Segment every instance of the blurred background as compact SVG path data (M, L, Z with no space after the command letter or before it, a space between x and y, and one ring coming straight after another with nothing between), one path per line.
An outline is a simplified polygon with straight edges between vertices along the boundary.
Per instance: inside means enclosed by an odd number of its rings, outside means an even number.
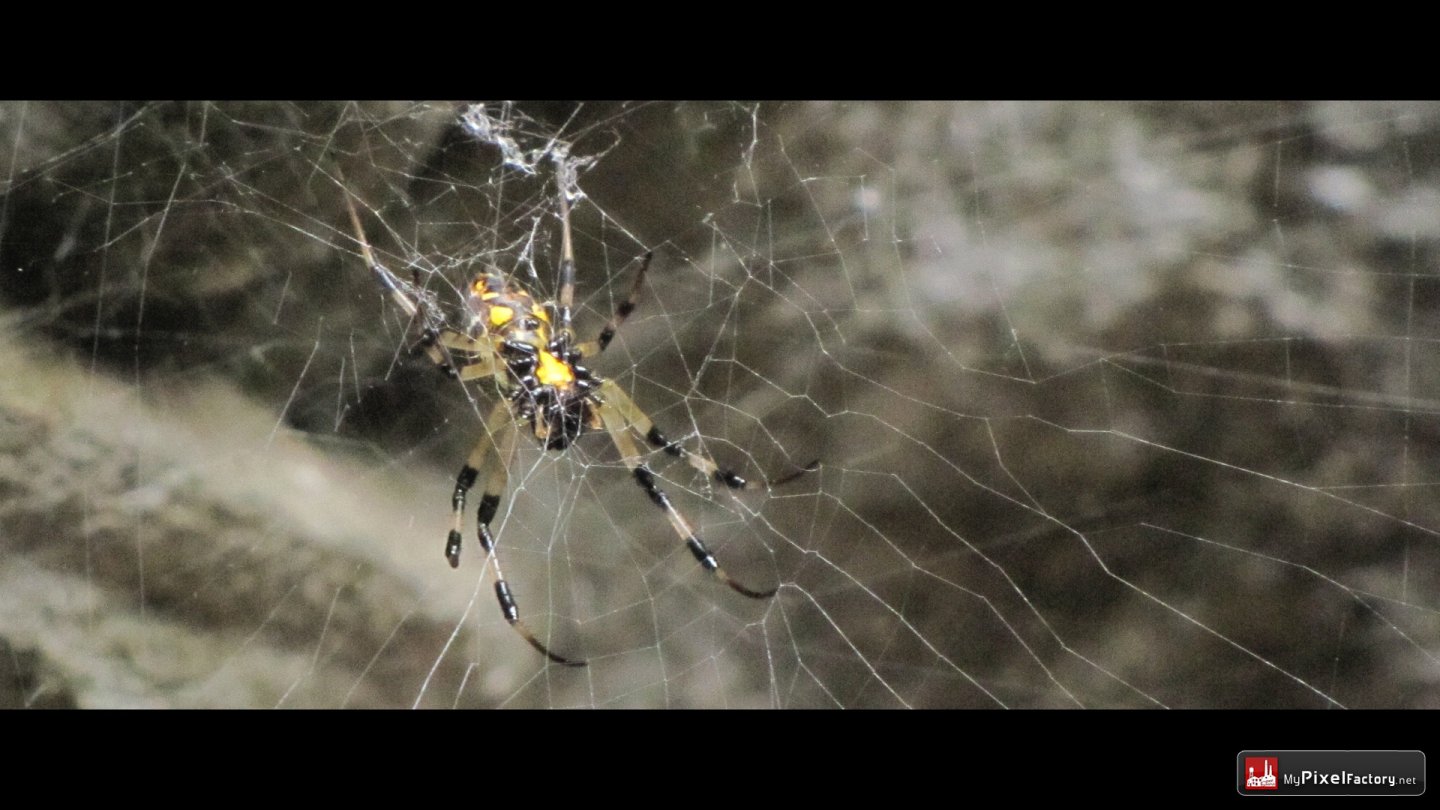
M1432 707L1440 705L1440 514L1435 505L1440 365L1440 105L1399 103L222 103L0 103L0 705L43 707ZM484 432L494 385L454 383L413 350L418 329L370 277L345 209L350 194L376 255L439 320L458 325L467 279L491 264L543 299L556 294L560 187L571 190L578 268L576 329L589 339L630 291L641 255L656 252L637 310L593 369L620 384L669 436L752 479L777 478L818 457L820 469L777 488L733 493L658 451L646 457L668 493L737 581L780 591L772 601L746 600L702 572L601 432L558 454L522 440L493 530L523 617L554 651L590 661L583 670L551 666L508 627L495 602L469 510L460 569L443 560L453 476Z

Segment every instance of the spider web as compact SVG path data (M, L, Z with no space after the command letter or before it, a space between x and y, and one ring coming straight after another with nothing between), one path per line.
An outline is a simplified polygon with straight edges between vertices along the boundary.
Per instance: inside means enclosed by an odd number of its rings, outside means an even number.
M1439 518L1440 344L1440 106L1404 104L145 104L0 104L0 624L0 691L8 705L351 707L1420 707L1440 704ZM592 369L622 386L670 437L751 479L777 478L818 457L822 468L777 488L733 493L658 450L645 461L732 577L775 598L748 600L704 574L600 431L555 454L522 440L493 531L523 618L554 651L589 660L583 670L551 666L508 627L495 602L469 510L459 571L442 559L454 475L483 432L494 390L447 380L414 347L419 330L369 276L345 211L352 194L376 255L437 322L457 323L467 278L490 263L544 300L556 294L559 187L574 205L577 332L591 340L629 291L641 255L656 252L637 310Z

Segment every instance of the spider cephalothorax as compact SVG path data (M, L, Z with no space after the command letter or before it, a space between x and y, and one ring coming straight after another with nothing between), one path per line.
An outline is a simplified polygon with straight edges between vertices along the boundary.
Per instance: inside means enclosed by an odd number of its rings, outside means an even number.
M347 191L345 198L358 246L380 285L409 317L426 325L420 345L435 364L460 381L490 379L501 396L485 422L485 433L458 474L452 496L453 526L446 539L445 554L452 567L460 565L463 512L469 490L479 482L483 488L477 515L479 541L496 573L495 593L506 620L536 649L556 663L581 667L586 662L557 655L541 642L520 619L518 606L502 573L489 525L496 514L508 478L507 467L515 448L516 424L525 424L545 450L563 450L586 432L603 431L609 435L642 491L666 514L668 521L702 568L737 592L757 600L772 597L778 589L752 590L730 577L673 504L645 463L633 433L733 490L780 485L817 466L816 461L776 481L755 483L717 465L713 460L669 440L619 386L590 372L580 361L602 353L636 304L652 254L643 256L629 295L594 340L578 344L571 325L575 272L568 197L559 194L562 248L558 297L543 304L491 267L471 281L466 301L469 319L463 331L439 328L376 258L364 234L353 200Z

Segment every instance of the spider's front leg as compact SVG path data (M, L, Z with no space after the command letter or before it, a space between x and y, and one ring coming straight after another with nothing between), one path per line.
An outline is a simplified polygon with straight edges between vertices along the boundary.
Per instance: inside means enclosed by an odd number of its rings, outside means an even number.
M582 357L593 357L605 351L620 327L636 309L646 274L653 258L653 251L648 251L643 257L627 298L618 305L607 322L598 335L596 340L579 344L578 349Z
M452 378L458 375L459 371L451 359L449 352L456 351L468 355L482 354L484 346L479 342L452 329L442 330L431 324L422 305L404 291L394 273L379 262L366 236L352 197L348 190L344 194L348 213L355 237L365 261L379 285L412 322L419 322L421 329L419 347L435 365Z
M674 456L683 457L696 469L733 489L757 489L782 485L819 468L818 458L780 478L761 482L748 481L734 472L721 467L712 460L700 454L687 450L677 442L670 441L632 400L617 387L610 383L605 394L628 423L644 436L650 444ZM627 298L619 304L595 340L580 343L576 348L581 358L592 358L604 352L622 325L636 309L645 278L654 255L653 251L647 251L642 258Z
M745 489L752 490L783 485L819 467L819 459L814 460L790 473L779 478L760 482L749 481L732 471L721 467L711 459L701 454L688 450L678 443L670 440L656 427L651 419L614 383L607 381L602 390L602 399L619 412L624 421L643 435L649 443L673 456L685 458L692 467L732 489ZM577 350L582 358L591 358L605 351L620 327L636 308L646 275L653 258L653 251L648 251L642 258L627 298L617 306L611 317L596 339L579 344ZM568 208L564 208L566 229L568 235ZM569 266L573 277L573 256ZM570 248L567 235L566 245L567 255Z

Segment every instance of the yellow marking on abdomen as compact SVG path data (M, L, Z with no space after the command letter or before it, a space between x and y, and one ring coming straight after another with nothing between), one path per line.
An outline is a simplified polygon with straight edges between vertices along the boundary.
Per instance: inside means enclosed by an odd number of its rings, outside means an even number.
M538 355L538 365L536 371L536 379L544 385L559 386L564 387L574 382L575 378L574 373L570 366L549 352L541 351Z

